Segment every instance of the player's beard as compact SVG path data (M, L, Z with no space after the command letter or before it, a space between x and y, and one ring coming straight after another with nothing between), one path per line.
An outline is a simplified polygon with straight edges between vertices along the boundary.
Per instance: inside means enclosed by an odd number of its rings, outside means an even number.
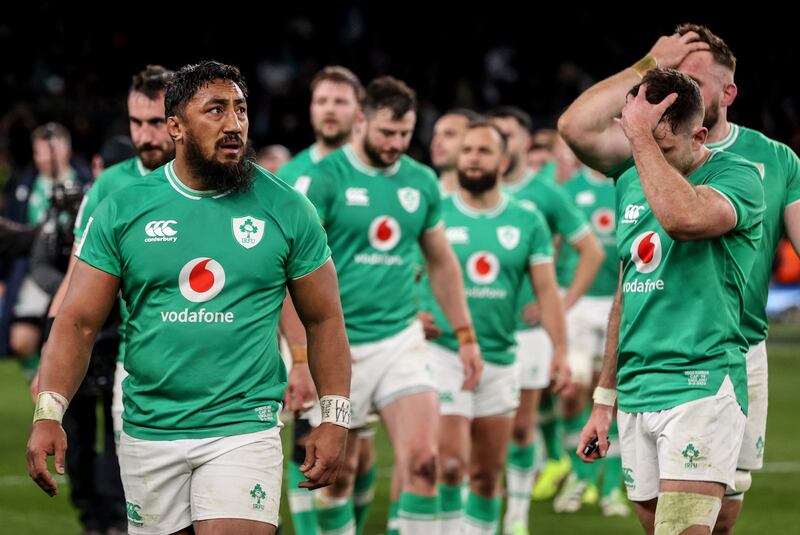
M185 148L187 163L197 176L201 178L206 186L213 190L239 192L248 190L252 187L255 153L251 140L244 144L244 149L241 159L234 163L221 163L212 155L211 159L203 155L202 148L188 131L185 137ZM229 137L217 141L214 153L223 143L232 141Z
M394 160L390 162L385 162L380 151L376 146L375 146L370 143L368 134L363 137L363 148L366 155L370 161L370 165L374 167L385 168L391 165L393 165L402 154L401 151Z
M718 98L711 102L711 105L706 108L704 117L703 122L703 126L710 131L712 130L714 126L718 123L719 119L719 100Z
M316 130L315 133L316 137L321 140L324 145L328 147L340 147L345 144L352 132L352 124L348 130L341 125L334 133L328 134L325 133L322 128Z
M458 179L460 187L468 191L474 195L480 195L495 187L499 174L499 168L492 171L484 171L477 179L466 175L460 168L458 171Z
M510 154L509 157L509 165L505 172L504 176L509 176L516 171L518 166L526 160L520 158L517 154Z
M170 142L168 147L160 147L156 145L148 143L136 147L136 151L145 168L149 170L154 170L166 164L175 157L175 149L174 144ZM148 156L144 153L155 151L156 157Z

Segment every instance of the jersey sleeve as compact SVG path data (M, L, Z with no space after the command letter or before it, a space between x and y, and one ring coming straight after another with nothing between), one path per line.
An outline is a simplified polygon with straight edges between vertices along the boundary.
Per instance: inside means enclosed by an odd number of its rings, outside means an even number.
M426 185L424 192L427 198L428 211L426 217L423 230L427 231L435 228L442 223L441 208L441 195L439 189L437 180L432 170L429 170L425 177Z
M761 221L764 209L764 193L763 184L759 172L755 166L748 162L734 162L709 180L706 185L724 196L731 204L735 210L736 220L735 229L743 229L751 227Z
M785 166L787 175L787 191L785 206L800 201L800 159L792 149L785 145L780 148L785 152L786 156Z
M79 259L96 268L120 278L122 265L118 239L115 231L114 224L117 219L117 206L112 202L107 200L99 205L88 218L82 235L83 237L75 253Z
M335 194L335 168L331 165L322 164L302 177L306 181L303 185L305 195L310 200L317 212L319 218L324 224L330 218Z
M552 263L554 259L553 239L543 215L536 209L530 211L531 223L531 234L529 256L529 264L534 265L548 263Z
M574 243L582 238L591 232L591 228L587 219L575 205L564 190L556 186L553 186L548 189L548 194L550 198L548 204L555 208L553 212L554 226L555 231L562 235L568 243Z
M97 207L102 197L99 190L102 186L101 182L96 181L86 193L83 198L77 215L73 232L76 242L79 243L84 233L89 218Z
M287 277L291 279L298 279L316 270L330 258L331 252L327 243L327 237L319 218L311 203L299 193L297 193L298 200L293 211L292 228L290 234L290 248L287 260L286 269Z

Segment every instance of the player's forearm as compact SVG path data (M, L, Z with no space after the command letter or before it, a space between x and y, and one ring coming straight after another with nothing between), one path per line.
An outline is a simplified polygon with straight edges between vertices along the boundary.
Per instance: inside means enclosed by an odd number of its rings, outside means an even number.
M455 329L473 325L466 301L462 273L454 254L450 253L442 258L428 264L428 272L431 288L438 303L451 326Z
M631 140L634 159L646 199L654 215L667 233L674 238L679 237L701 226L701 220L708 212L699 193L664 157L652 134L635 135Z
M53 325L50 336L43 352L40 367L40 391L51 391L56 392L71 400L84 378L90 359L92 347L98 331L98 327L89 324L74 314L65 311L58 315Z
M306 335L308 343L308 358L310 370L319 396L332 395L349 397L350 393L351 367L351 357L345 332L344 321L340 313L306 325Z
M609 317L603 364L598 381L598 386L611 389L617 389L617 380L616 373L620 322L622 306L621 293L618 289L614 299Z
M569 308L575 304L588 290L594 282L596 276L603 264L606 255L599 241L594 234L590 234L580 239L578 242L572 245L579 254L579 259L573 277L572 281L565 295L564 300L565 307Z
M641 79L630 67L626 69L594 85L580 95L576 99L559 118L558 125L558 131L571 143L580 144L586 137L602 133L612 126L625 105L627 92Z

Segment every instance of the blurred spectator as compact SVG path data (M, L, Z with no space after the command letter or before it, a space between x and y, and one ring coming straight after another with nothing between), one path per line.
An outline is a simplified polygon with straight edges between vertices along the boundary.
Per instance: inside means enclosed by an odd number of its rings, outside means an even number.
M291 159L291 152L285 146L278 144L273 144L260 149L257 154L257 163L271 173L275 174L280 167L281 167Z

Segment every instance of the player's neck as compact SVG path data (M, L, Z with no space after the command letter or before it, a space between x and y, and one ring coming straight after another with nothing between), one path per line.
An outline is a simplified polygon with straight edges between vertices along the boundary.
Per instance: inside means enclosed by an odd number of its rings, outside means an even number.
M698 153L696 157L692 163L691 167L685 171L684 176L688 177L693 173L706 162L711 155L712 151L703 145Z
M459 189L460 196L464 202L468 207L478 211L489 211L497 207L501 200L501 191L499 187L496 186L486 191L476 194L469 191L463 188Z
M716 124L709 130L706 141L706 144L711 144L716 143L726 138L730 133L732 127L731 123L728 122L726 117L720 117Z
M521 181L530 173L530 169L524 164L518 164L515 169L510 169L503 177L503 182L507 184L515 184Z
M317 139L315 144L316 152L320 159L324 158L334 151L338 149L347 144L352 142L352 134L345 139L341 143L335 144L326 143L323 139Z
M442 172L439 177L441 188L444 192L449 193L455 193L458 189L458 175L456 169L450 169Z

